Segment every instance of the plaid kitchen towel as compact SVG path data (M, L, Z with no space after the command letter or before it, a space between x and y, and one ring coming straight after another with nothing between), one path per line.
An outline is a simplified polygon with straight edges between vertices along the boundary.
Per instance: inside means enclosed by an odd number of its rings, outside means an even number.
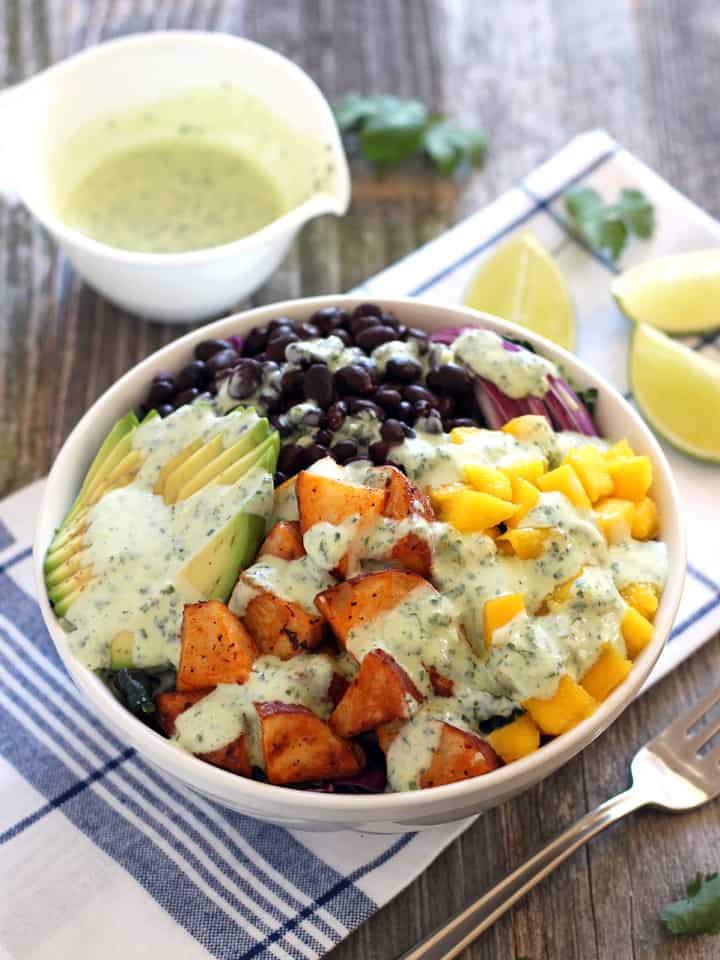
M0 960L44 960L129 957L310 958L321 956L412 880L468 825L468 821L417 834L385 837L340 833L320 835L294 833L233 813L188 792L157 772L95 720L56 658L35 601L29 548L43 480L0 503L0 890ZM610 197L626 186L639 186L655 204L658 225L651 242L631 246L622 266L671 251L718 245L720 226L600 131L579 138L494 203L361 287L368 297L405 294L456 303L475 264L514 230L531 230L555 254L579 309L579 352L624 392L628 327L608 293L612 264L571 238L559 199L567 186L585 182ZM720 628L720 555L706 532L718 528L720 468L692 462L667 449L684 499L690 547L690 573L677 624L651 681L663 675ZM692 347L718 356L718 343L710 336L693 338Z

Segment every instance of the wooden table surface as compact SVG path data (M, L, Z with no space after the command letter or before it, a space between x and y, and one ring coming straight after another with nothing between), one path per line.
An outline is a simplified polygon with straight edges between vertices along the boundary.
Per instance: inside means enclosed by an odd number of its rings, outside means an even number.
M420 97L465 124L482 126L492 143L486 166L461 186L427 176L355 177L353 208L342 222L327 218L307 226L284 265L254 299L258 302L345 290L400 257L507 188L580 131L601 125L700 205L720 215L720 179L717 173L720 8L715 0L604 0L598 3L569 0L203 0L0 0L3 84L10 85L91 44L130 32L167 28L226 29L272 46L305 67L331 99L350 90L387 92ZM183 331L127 316L85 287L23 208L3 201L0 212L0 495L45 473L64 438L90 402L132 364ZM462 956L479 960L629 958L718 958L719 938L669 939L656 920L659 907L679 895L688 876L720 867L720 812L717 805L678 818L646 811L589 844ZM510 870L588 809L628 784L628 762L635 748L699 695L718 674L719 637L634 705L597 742L559 772L523 796L485 815L416 882L335 951L336 960L385 960L396 955Z

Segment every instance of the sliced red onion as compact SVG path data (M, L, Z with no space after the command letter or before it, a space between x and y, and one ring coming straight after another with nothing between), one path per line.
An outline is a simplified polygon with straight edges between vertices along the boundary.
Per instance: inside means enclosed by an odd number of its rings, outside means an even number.
M321 786L313 788L317 792L332 793L345 788L350 788L367 793L384 793L387 782L385 770L369 767L360 773L352 776L336 778L328 781Z
M449 327L435 331L430 334L430 340L448 345L452 344L463 331L477 329L477 327L467 326L457 326L455 327Z
M527 398L517 399L508 397L490 381L480 377L474 379L473 384L474 393L478 404L488 425L492 429L498 429L513 418L530 413Z
M524 349L521 345L511 342L503 338L502 343L504 349L509 352L518 352Z
M226 338L232 345L232 346L241 357L244 344L244 338L238 335L231 335Z
M598 436L597 431L590 415L582 402L567 382L563 378L548 374L548 381L551 387L543 399L557 430L570 430L590 436Z
M542 399L529 394L525 399L531 414L545 417L552 427L551 418Z

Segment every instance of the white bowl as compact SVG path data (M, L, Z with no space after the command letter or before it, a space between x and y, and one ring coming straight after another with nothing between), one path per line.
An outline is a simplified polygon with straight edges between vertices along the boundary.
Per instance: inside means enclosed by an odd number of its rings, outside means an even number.
M6 132L2 150L3 177L50 234L86 281L123 308L166 322L189 322L225 311L258 288L277 267L303 223L323 213L345 214L350 198L349 170L331 108L313 80L293 62L259 43L221 33L160 31L129 36L89 48L0 94L0 118ZM87 149L87 126L106 116L144 109L162 101L174 102L187 93L210 90L245 98L241 109L233 100L220 118L209 119L204 104L189 100L169 118L155 120L155 136L172 137L179 122L204 127L207 137L233 141L242 152L261 157L267 172L293 193L292 209L255 233L216 247L180 253L154 254L121 250L96 241L63 223L54 212L54 181L77 180L106 153L129 146L118 123ZM263 110L264 126L257 129L243 122L249 111Z
M305 319L320 306L336 305L353 308L363 297L325 296L266 306L217 321L180 338L137 365L106 392L83 417L64 444L51 471L39 515L33 558L42 614L64 664L103 722L157 767L197 791L243 813L291 828L320 831L349 828L361 831L391 833L417 829L478 814L515 795L552 773L596 738L635 697L657 659L668 636L681 595L685 572L685 540L678 509L678 494L667 461L652 434L622 396L571 354L526 330L488 315L456 307L431 305L414 300L379 298L380 302L410 325L430 330L469 323L530 341L547 357L560 363L575 384L600 390L596 416L601 432L611 438L627 437L634 449L651 457L654 469L653 495L659 506L662 539L667 543L670 560L669 576L656 617L653 639L636 660L629 676L599 707L591 717L531 755L479 778L414 792L365 796L324 794L279 787L239 777L192 757L138 721L115 699L101 681L75 659L49 603L43 582L43 559L52 536L74 498L94 454L116 420L139 403L155 371L181 368L191 357L193 346L203 339L244 332L277 316Z

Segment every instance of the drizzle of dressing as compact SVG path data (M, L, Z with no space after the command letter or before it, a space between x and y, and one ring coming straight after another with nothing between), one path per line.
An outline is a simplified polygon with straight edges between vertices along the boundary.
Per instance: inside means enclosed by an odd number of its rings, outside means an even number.
M668 564L666 543L659 541L639 541L631 539L624 543L611 546L609 550L611 568L616 585L619 589L633 582L644 582L653 584L662 590L667 577Z
M230 609L239 617L244 614L251 599L265 590L286 601L298 604L307 613L316 616L318 612L314 602L315 596L336 582L334 578L316 564L309 555L290 561L269 555L265 555L257 562L243 572L234 589L229 604Z
M490 381L510 398L522 398L530 395L541 397L549 390L548 374L560 375L557 366L543 357L528 350L510 351L504 348L502 338L490 330L473 329L464 331L454 342L451 349L456 360L474 373Z

